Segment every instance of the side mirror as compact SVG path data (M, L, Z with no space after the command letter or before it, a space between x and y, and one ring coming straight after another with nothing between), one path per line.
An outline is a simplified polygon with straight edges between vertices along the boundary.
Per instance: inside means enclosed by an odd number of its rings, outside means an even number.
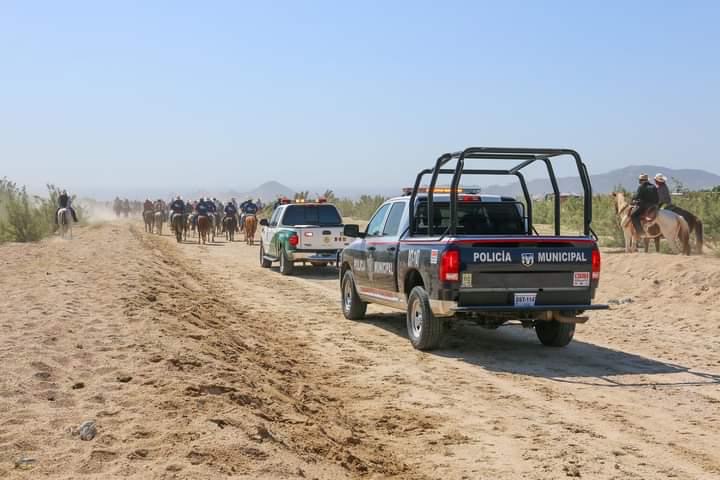
M267 220L267 219L264 218L260 220L259 224L262 226L263 226L267 227L269 224Z
M359 225L355 224L348 224L344 226L343 231L343 235L347 237L356 238L362 238L365 236L363 231L361 234L360 230Z

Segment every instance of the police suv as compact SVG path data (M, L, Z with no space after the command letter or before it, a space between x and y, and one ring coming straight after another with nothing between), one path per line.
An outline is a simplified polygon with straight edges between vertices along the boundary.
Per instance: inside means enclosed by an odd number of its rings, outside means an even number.
M381 205L362 233L357 225L345 225L343 234L356 239L338 255L342 311L347 319L363 319L369 302L405 310L408 335L413 346L419 349L433 349L439 345L448 322L454 319L468 319L488 328L496 328L512 320L535 330L540 341L547 346L565 346L572 340L576 324L587 321L584 311L608 308L592 303L600 277L600 253L590 225L592 196L587 171L576 152L570 150L475 148L441 156L433 168L420 171L413 188ZM555 203L555 235L539 235L532 224L532 203L521 169L535 162L547 165L554 181L550 158L568 156L576 160L585 191L584 210L584 234L567 236L560 233L559 200ZM487 195L458 186L462 175L514 175L520 182L525 198L520 200L510 197ZM506 170L464 168L465 161L488 158L517 161L518 165ZM436 187L441 175L453 175L449 187ZM431 176L430 185L424 188L420 186L424 176ZM450 160L457 162L454 168L445 167Z

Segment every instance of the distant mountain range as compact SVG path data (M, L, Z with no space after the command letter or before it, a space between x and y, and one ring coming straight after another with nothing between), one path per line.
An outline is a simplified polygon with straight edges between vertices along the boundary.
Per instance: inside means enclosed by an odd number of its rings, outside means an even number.
M246 191L231 190L218 192L197 191L190 194L189 198L197 198L203 196L214 196L220 199L226 200L231 198L235 198L240 201L250 198L255 199L260 199L265 202L272 201L283 195L292 199L296 191L276 181L269 181L264 183L252 190Z
M233 198L243 200L249 197L267 202L273 201L282 195L291 199L298 190L309 190L312 196L323 189L308 187L296 190L276 181L268 181L249 191L230 189L194 190L179 189L169 192L165 189L129 189L109 193L92 189L83 189L82 197L110 200L116 195L139 199L148 198L167 198L180 192L186 199L195 199L208 196L226 200ZM651 165L637 165L614 170L606 173L590 175L594 194L610 193L619 185L629 190L636 189L638 176L642 173L646 173L652 177L659 172L665 174L671 189L677 180L690 190L709 188L720 185L720 176L703 170L693 169L674 169ZM362 194L390 196L399 195L405 184L394 187L371 185L365 185L335 189L336 197L358 199ZM480 187L484 193L517 196L522 195L518 183L511 184ZM582 188L578 177L559 177L558 181L560 193L582 193ZM532 196L538 196L553 192L549 180L544 178L528 181L528 187Z
M691 169L678 169L649 165L638 165L610 171L606 173L591 175L591 185L595 194L610 193L620 186L632 191L636 189L638 182L638 178L642 173L646 173L652 178L657 173L662 173L668 178L668 185L672 188L676 180L680 182L687 188L691 190L699 190L720 185L720 176L703 170ZM579 177L559 177L558 182L560 193L582 193L582 186ZM483 188L482 192L505 195L516 196L522 193L519 184L511 184L507 185L496 185ZM528 188L533 195L541 195L552 192L552 186L548 179L528 180Z

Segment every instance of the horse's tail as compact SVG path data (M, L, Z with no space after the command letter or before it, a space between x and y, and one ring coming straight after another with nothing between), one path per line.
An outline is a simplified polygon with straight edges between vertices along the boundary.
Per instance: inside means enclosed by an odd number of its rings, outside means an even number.
M684 218L680 217L680 228L678 234L678 238L681 243L682 249L682 253L686 255L691 255L690 240L690 236L688 223L686 222Z

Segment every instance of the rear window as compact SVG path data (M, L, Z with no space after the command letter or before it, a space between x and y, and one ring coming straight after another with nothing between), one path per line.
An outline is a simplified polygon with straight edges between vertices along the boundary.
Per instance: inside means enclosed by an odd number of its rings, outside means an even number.
M342 225L342 220L336 208L332 205L324 204L326 205L291 205L287 207L281 224L290 226L301 225L334 226Z
M526 234L525 222L522 213L525 209L520 202L458 202L458 223L456 227L457 235L503 235ZM433 235L440 235L448 228L450 221L450 211L449 202L433 202ZM420 235L427 234L428 223L427 218L427 202L419 202L415 215L414 221L415 232Z

